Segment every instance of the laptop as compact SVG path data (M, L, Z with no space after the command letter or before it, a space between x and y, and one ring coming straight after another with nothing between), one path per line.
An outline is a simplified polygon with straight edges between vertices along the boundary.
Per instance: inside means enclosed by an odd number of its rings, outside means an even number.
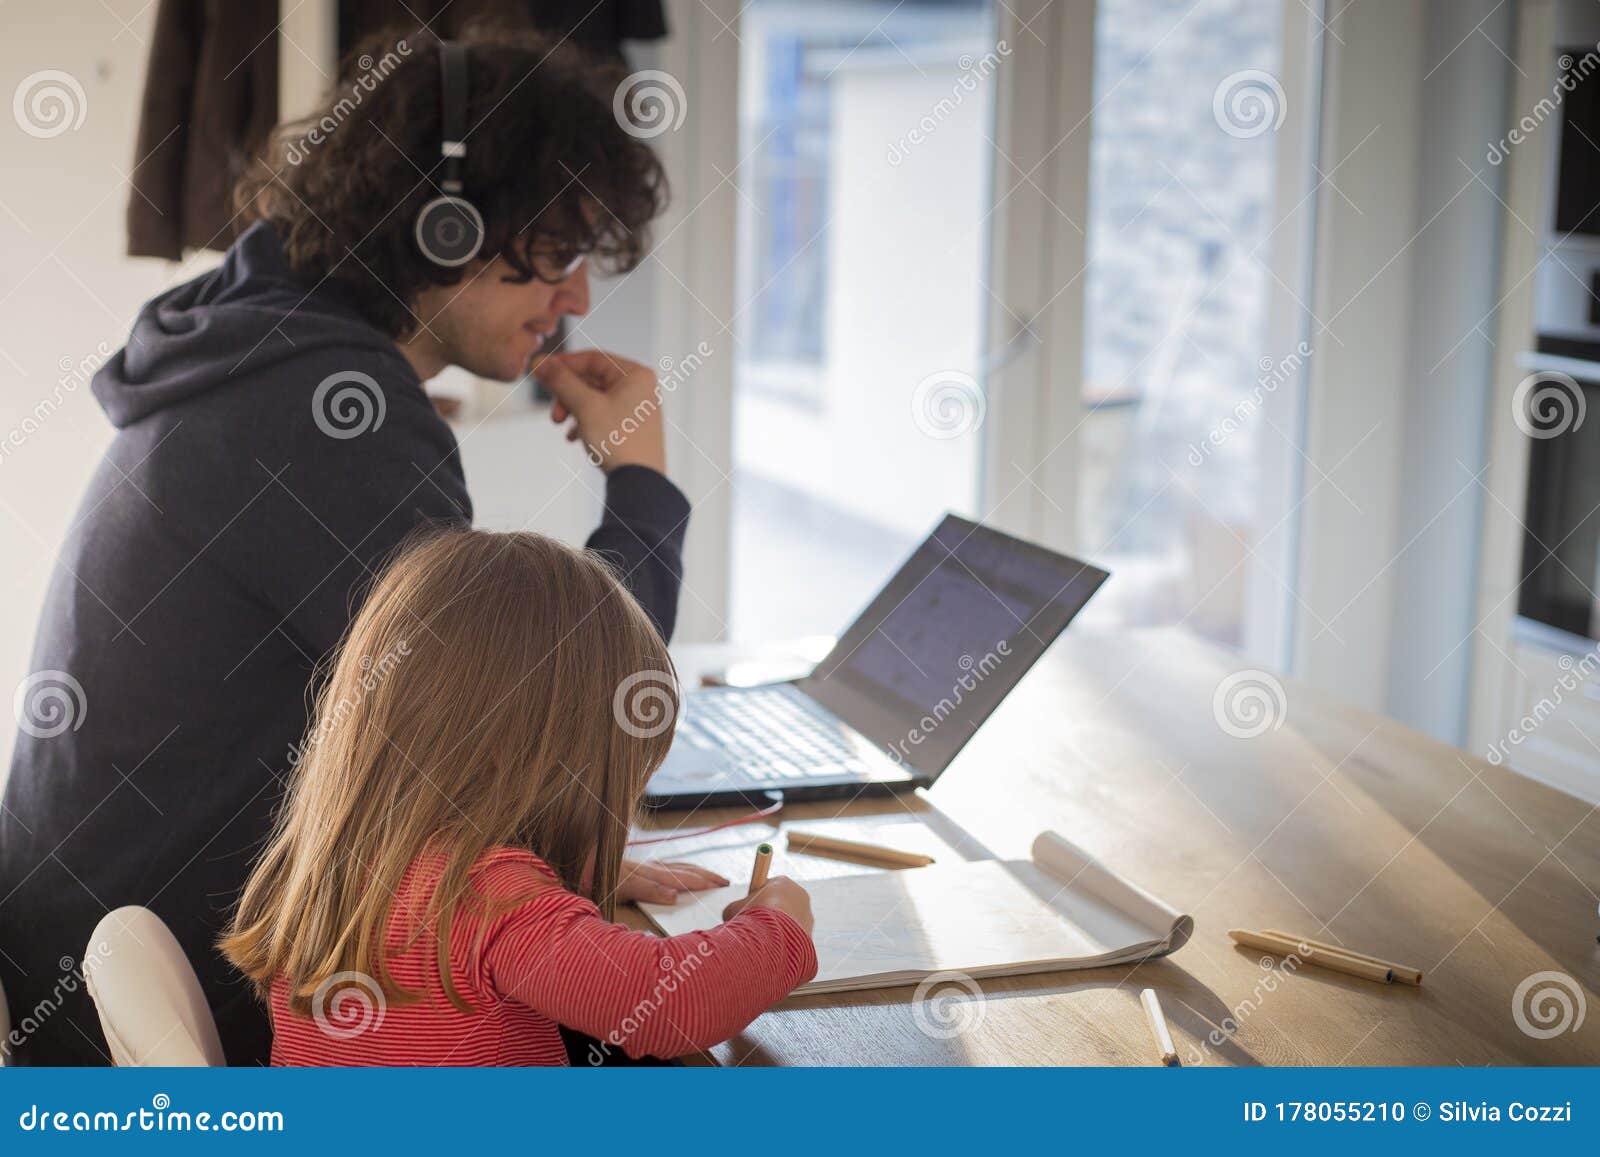
M896 793L931 784L1109 576L1107 571L954 515L947 515L871 601L807 678L757 687L696 689L685 694L671 751L646 788L645 806L674 809L732 805L763 807L775 802Z

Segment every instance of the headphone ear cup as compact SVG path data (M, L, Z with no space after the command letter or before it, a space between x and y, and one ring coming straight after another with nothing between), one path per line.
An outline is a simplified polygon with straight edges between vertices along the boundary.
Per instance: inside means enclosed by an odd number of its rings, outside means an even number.
M464 198L450 195L441 195L427 202L418 213L414 232L418 247L425 257L441 266L456 267L466 264L477 256L485 240L484 222L476 207Z

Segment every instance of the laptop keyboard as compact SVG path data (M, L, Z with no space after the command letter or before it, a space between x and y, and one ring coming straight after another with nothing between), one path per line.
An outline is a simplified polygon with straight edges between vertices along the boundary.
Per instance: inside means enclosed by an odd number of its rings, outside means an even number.
M748 774L759 779L788 779L868 772L868 767L842 733L838 721L819 704L788 684L770 687L745 689L732 693L709 693L690 697L678 735L703 749L721 749Z

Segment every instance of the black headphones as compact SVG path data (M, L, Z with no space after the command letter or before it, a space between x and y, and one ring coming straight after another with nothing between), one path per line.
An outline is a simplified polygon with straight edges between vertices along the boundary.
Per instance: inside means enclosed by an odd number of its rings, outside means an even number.
M467 55L465 46L453 41L440 41L442 154L444 175L440 185L442 194L426 202L417 215L414 232L418 247L427 258L441 266L456 267L466 264L477 256L485 241L485 224L477 208L462 196L461 168L466 152L465 144L468 94Z

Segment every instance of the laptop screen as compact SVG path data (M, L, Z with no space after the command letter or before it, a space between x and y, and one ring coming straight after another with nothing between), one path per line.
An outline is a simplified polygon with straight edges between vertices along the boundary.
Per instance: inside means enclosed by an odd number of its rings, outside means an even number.
M950 514L944 519L851 625L801 688L905 765L931 776L939 773L1109 576L1101 569Z

